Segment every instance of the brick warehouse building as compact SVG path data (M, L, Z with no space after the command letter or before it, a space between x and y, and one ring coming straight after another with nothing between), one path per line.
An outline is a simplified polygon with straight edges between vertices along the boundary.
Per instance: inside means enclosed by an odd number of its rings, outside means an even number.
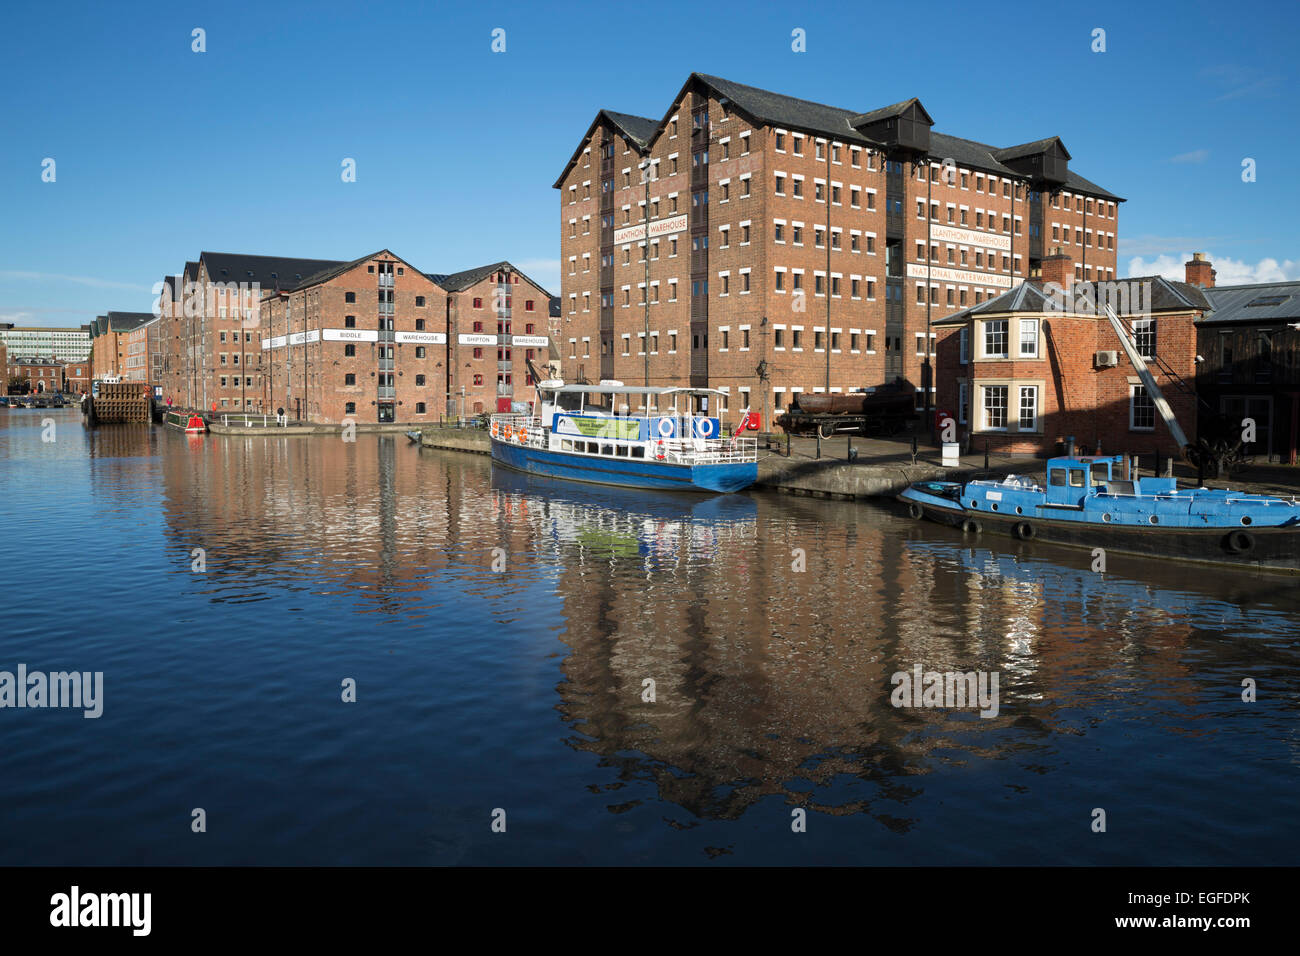
M933 132L931 119L917 99L869 112L831 107L693 73L661 120L600 110L554 185L560 194L562 291L559 346L561 373L568 379L719 387L768 416L785 405L793 392L826 390L828 344L830 391L842 391L903 377L920 387L926 358L927 319L997 296L1020 280L1039 275L1046 242L1071 243L1081 280L1114 278L1119 198L1074 173L1062 141L1052 138L1004 149ZM639 166L646 161L651 175L647 188Z
M110 311L98 317L91 325L91 363L97 377L120 376L124 378L128 377L128 339L131 333L155 319L152 313Z
M261 317L265 333L263 359L265 388L259 407L266 412L282 408L292 417L333 424L351 416L359 423L420 422L509 409L511 402L534 399L523 358L546 359L550 295L505 261L453 274L424 273L386 249L307 277L299 285L262 298Z
M552 329L551 294L506 261L447 275L429 273L428 277L448 293L447 347L450 353L447 416L462 417L482 412L508 411L510 401L530 401L536 396L528 385L526 360L533 360L540 373L549 364Z
M180 279L163 280L171 286L160 293L157 306L161 311L170 299L171 306L164 325L164 397L181 407L220 411L253 410L259 408L264 390L261 343L262 331L257 309L265 294L295 287L310 275L341 265L343 261L205 252L195 262L187 262Z
M1175 454L1179 451L1127 357L1097 298L1096 286L1075 284L1073 259L1060 252L1043 259L1041 280L1023 283L1000 296L934 321L938 339L938 413L949 413L957 423L959 438L972 440L974 448L1047 455L1057 452L1060 443L1072 435L1080 447L1110 455L1121 452ZM1103 284L1101 297L1133 333L1139 350L1189 441L1195 441L1199 419L1195 391L1198 321L1211 307L1204 290L1193 282L1177 282L1154 276ZM1067 289L1069 296L1052 294Z

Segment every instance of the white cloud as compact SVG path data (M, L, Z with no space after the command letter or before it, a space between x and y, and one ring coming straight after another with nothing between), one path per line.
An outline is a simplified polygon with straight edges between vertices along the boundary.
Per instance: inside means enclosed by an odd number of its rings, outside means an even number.
M122 289L149 292L152 287L129 283L102 279L97 277L47 273L19 270L0 270L0 280L12 280L35 281L49 283L69 283L98 288Z
M1209 155L1209 149L1199 149L1176 155L1170 158L1169 162L1182 164L1191 163L1201 163L1205 162Z
M1269 256L1255 263L1251 263L1226 257L1217 257L1207 252L1206 257L1216 271L1215 285L1233 285L1295 280L1300 280L1300 260L1278 260ZM1193 257L1189 252L1177 255L1163 254L1151 259L1138 256L1128 260L1127 277L1159 275L1172 280L1185 281L1184 264Z

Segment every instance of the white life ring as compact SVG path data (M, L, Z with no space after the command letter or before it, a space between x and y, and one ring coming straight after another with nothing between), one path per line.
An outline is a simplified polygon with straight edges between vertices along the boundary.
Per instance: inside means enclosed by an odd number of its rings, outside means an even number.
M712 437L713 429L713 420L709 418L695 419L695 429L699 437L706 438Z
M675 422L670 418L664 417L659 420L657 427L657 432L660 438L666 438L674 436L676 429Z

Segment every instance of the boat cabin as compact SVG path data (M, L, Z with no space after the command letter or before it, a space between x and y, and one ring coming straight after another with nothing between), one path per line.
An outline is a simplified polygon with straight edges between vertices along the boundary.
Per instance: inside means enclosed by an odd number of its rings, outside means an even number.
M1177 490L1176 478L1145 477L1134 480L1125 477L1125 455L1107 457L1063 457L1048 459L1046 499L1048 504L1080 507L1091 493L1121 496L1136 496L1168 494Z
M640 441L683 438L714 439L721 437L722 423L719 417L709 415L710 400L718 404L728 393L708 388L650 387L628 386L616 381L603 381L596 385L572 385L556 380L543 380L537 384L540 403L540 424L545 434L598 437L615 441ZM640 410L637 414L631 411L634 398ZM679 403L684 399L685 411L679 411Z

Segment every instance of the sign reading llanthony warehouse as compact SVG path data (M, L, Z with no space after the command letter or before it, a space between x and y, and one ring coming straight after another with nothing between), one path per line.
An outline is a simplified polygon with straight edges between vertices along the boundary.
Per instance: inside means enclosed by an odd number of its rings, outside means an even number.
M654 238L672 234L683 231L688 228L688 216L684 214L672 218L657 220L649 224L650 237ZM634 225L615 230L613 243L618 244L644 240L646 228L644 224Z
M1013 278L1009 276L937 267L928 267L920 264L910 263L906 266L908 278L924 280L928 277L930 281L964 285L976 285L1001 288L1011 288Z
M1011 238L1007 236L984 233L956 227L939 225L931 225L929 233L932 242L942 242L963 245L972 245L985 247L1004 252L1011 252Z

